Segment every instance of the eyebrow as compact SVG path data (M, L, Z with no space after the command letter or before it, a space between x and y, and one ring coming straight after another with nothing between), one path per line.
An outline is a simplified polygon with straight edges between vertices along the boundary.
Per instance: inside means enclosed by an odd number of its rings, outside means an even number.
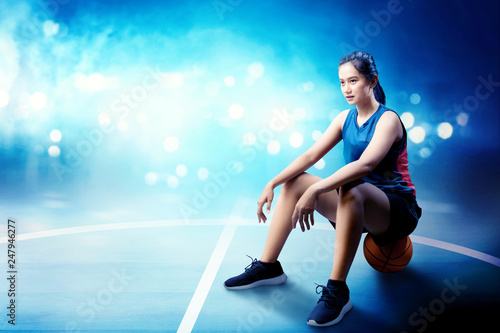
M359 78L359 76L352 76L348 78L346 79L348 80L354 78ZM339 78L339 80L343 80L345 79Z

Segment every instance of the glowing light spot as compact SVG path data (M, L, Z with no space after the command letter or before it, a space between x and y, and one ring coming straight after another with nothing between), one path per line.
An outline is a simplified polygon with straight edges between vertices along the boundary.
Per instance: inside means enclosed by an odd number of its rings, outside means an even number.
M34 149L35 154L40 155L42 155L44 153L44 149L42 145L36 145L35 144Z
M420 95L416 93L415 93L410 96L410 102L415 105L420 103L421 99Z
M48 152L50 156L55 158L60 156L60 148L57 146L50 146L48 150Z
M164 141L163 146L164 144L164 149L168 152L176 152L179 147L179 142L178 138L174 137L167 137Z
M144 178L147 185L152 186L156 184L158 180L158 176L157 173L153 172L148 172L145 176Z
M121 131L126 131L128 129L128 125L126 121L122 119L120 119L117 123L117 128Z
M249 75L253 78L259 78L263 76L264 72L264 67L262 63L258 62L254 62L249 66L248 71Z
M60 142L61 138L62 140L62 135L60 131L56 129L55 129L50 132L50 139L54 142Z
M205 86L205 91L208 96L213 97L217 96L218 95L220 91L220 84L214 81L210 81L212 82L208 82Z
M406 129L410 129L414 124L414 117L410 112L406 112L402 114L400 118L404 125Z
M43 29L45 36L49 37L55 35L59 32L59 24L52 22L54 21L48 20L46 21L45 21L43 25Z
M32 108L36 110L39 110L45 107L47 103L47 98L45 94L41 92L36 92L32 94L29 99L29 103Z
M165 73L163 76L163 86L168 89L173 89L182 87L184 83L184 77L182 73Z
M458 114L456 118L457 123L461 126L466 126L468 122L469 116L467 113L463 112L462 112Z
M179 183L179 179L177 177L173 176L169 176L167 179L167 184L169 188L174 189L178 187Z
M408 132L408 138L409 136L410 140L417 144L422 142L425 139L426 133L423 127L417 126L413 128Z
M233 87L235 85L235 81L234 77L230 76L226 76L228 77L225 77L224 82L227 87Z
M423 147L425 148L420 149L419 154L422 158L427 158L431 156L432 152L428 147Z
M136 118L138 122L139 123L143 124L147 122L148 117L146 113L141 112L137 114Z
M315 130L312 134L312 139L315 141L319 140L319 139L322 135L321 131L317 130Z
M188 171L186 166L183 164L179 164L176 168L176 172L177 176L181 177L182 178L186 176Z
M280 149L280 144L279 142L275 140L271 140L268 144L267 147L268 153L271 155L275 155L279 153Z
M439 137L441 137L443 139L447 139L451 137L453 133L453 127L450 123L446 122L442 122L438 127L437 130Z
M105 113L100 113L98 117L98 121L101 125L105 125L109 124L110 120L110 119L109 115Z
M0 108L5 106L8 105L9 101L9 94L4 90L0 90Z
M230 106L228 111L229 113L230 118L235 119L239 119L243 116L244 110L242 106L238 104L234 104Z
M291 134L289 138L290 145L295 148L302 146L303 142L303 137L301 133L295 132Z
M255 134L251 132L247 132L243 137L243 143L248 146L251 146L255 144L256 140L257 139Z
M93 91L97 91L102 90L105 88L105 79L103 75L99 73L93 73L87 77L87 81L86 86L89 90Z
M309 92L313 91L314 87L314 86L313 82L309 81L307 82L302 84L302 89L307 92Z
M209 172L207 168L203 167L202 167L198 170L197 174L199 179L205 181L203 180L207 180L209 176Z
M325 167L326 163L324 160L325 159L321 159L313 166L317 169L321 170Z

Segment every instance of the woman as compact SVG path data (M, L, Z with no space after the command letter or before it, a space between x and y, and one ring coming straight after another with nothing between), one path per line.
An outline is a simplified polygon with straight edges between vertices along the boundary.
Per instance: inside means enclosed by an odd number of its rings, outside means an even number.
M398 115L385 106L385 95L378 80L378 73L372 56L366 52L356 51L341 58L338 70L342 93L353 108L342 112L335 118L320 139L309 149L295 160L266 185L258 203L257 213L259 220L265 223L267 219L262 210L265 204L269 215L275 187L283 185L273 216L261 260L254 259L244 273L225 281L225 287L229 289L246 289L264 285L280 284L286 282L286 275L277 259L291 231L299 224L302 231L309 230L314 224L314 215L315 210L330 220L336 229L332 272L326 286L322 286L321 297L309 317L307 323L314 326L329 326L338 323L352 307L346 280L363 232L370 233L377 244L382 245L407 236L414 230L422 211L416 202L415 189L409 176L406 146L406 131ZM324 180L305 172L343 139L346 165Z

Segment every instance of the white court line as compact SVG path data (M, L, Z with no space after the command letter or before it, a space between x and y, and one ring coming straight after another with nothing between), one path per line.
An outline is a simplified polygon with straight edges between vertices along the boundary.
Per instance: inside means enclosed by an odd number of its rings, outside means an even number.
M183 226L205 226L228 225L228 219L208 219L186 220L160 220L146 221L115 223L74 227L57 229L53 229L16 235L16 241L35 239L49 237L100 231L119 230L137 228L160 227ZM446 250L471 257L499 267L500 267L500 258L475 250L451 243L411 234L411 237L414 242ZM258 224L255 219L246 219L236 216L232 216L229 220L229 224L245 225L259 227L268 227L268 224ZM332 230L330 223L317 223L313 228L323 230ZM0 244L8 242L8 237L0 237Z
M209 261L198 285L185 314L177 331L178 333L191 332L194 326L215 278L225 255L237 228L237 223L226 225L220 237ZM248 200L240 198L235 205L231 214L230 220L240 219Z

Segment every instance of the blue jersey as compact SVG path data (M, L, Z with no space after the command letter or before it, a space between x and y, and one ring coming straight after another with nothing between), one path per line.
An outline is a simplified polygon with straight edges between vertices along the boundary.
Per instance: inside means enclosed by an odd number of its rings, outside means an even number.
M407 148L407 134L403 125L403 138L392 145L388 153L376 167L371 174L361 179L372 184L386 193L403 194L411 194L415 196L415 187L412 182L408 171ZM382 114L388 111L395 112L390 110L384 105L380 104L378 110L360 127L357 122L357 108L349 110L342 129L342 138L344 142L344 158L346 163L350 163L359 159L362 154L372 139L377 124Z

